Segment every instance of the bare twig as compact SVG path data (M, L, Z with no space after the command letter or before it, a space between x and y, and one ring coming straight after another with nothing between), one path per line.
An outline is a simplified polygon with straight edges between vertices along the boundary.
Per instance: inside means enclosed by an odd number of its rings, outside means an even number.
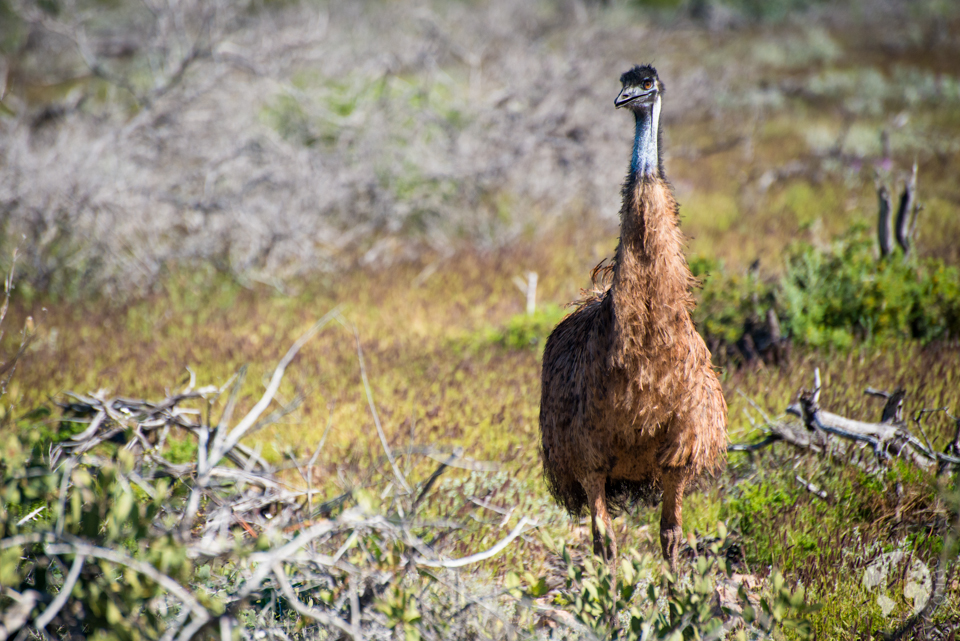
M450 464L462 455L462 449L458 447L458 450L451 454L446 461L441 462L437 469L434 471L424 484L413 504L414 509L418 506L421 501L429 491L435 482L439 477L447 468Z
M517 537L523 533L525 525L532 524L536 528L536 523L523 516L516 526L512 529L510 533L496 544L486 551L458 559L452 560L432 560L421 557L415 558L415 563L430 567L456 568L479 562L494 557L504 549Z
M340 307L338 306L326 314L296 341L289 349L276 368L266 390L261 398L242 420L231 431L222 444L211 451L209 465L214 465L223 458L223 454L233 448L260 417L272 401L274 396L278 390L286 368L304 345L308 341L332 320L338 316Z
M20 527L25 524L33 520L37 516L44 510L46 509L46 506L40 506L31 512L20 519L17 523L17 527Z
M394 458L384 432L373 398L372 393L366 371L362 348L356 328L353 328L357 349L358 358L362 381L372 416L384 451L389 461L395 477L403 490L409 495L412 491L402 473L399 469Z
M277 565L271 568L281 591L287 599L289 604L301 615L315 620L324 625L335 627L356 640L361 638L361 633L357 626L347 624L338 618L306 605L300 600L290 584L281 566Z
M72 564L69 572L60 591L44 612L34 620L34 625L39 628L45 628L54 618L66 603L78 579L86 558L84 554L81 553L76 555Z

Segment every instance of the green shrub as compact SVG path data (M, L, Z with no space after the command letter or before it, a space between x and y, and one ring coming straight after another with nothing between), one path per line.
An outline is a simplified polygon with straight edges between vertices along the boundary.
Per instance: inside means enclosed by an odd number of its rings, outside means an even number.
M624 553L616 575L604 564L588 557L575 564L568 550L562 545L558 552L568 570L564 586L553 598L554 603L573 615L577 623L588 631L588 638L638 640L643 639L666 639L679 641L684 639L767 638L777 629L789 629L800 639L810 638L811 628L805 616L816 611L819 606L806 604L802 587L790 591L779 572L771 576L769 593L765 595L748 595L742 584L738 586L738 603L717 604L716 583L734 579L732 569L724 554L727 531L720 522L719 535L706 553L697 558L689 575L680 577L663 570L659 583L654 580L651 568L657 565L650 557L634 550ZM513 572L507 575L507 586L518 596L534 600L547 592L543 579L528 574L522 579ZM728 636L723 621L740 618L747 628L741 628L735 636Z
M718 340L723 343L733 344L742 336L745 318L763 318L767 310L776 305L776 289L774 284L763 280L753 271L741 275L728 272L723 263L696 255L690 262L691 271L701 282L697 308L693 315L695 323L705 338Z
M865 226L857 226L836 241L830 249L822 250L805 243L793 247L788 255L785 275L781 282L782 304L787 326L794 339L809 345L847 347L856 339L877 340L908 338L926 342L960 335L960 270L946 265L938 259L905 259L899 252L879 261L875 256L873 239Z
M787 250L783 274L775 279L763 280L753 273L742 275L730 273L719 263L700 258L691 259L691 268L702 284L694 320L706 339L731 344L741 338L747 318L763 319L771 308L777 313L783 333L796 343L813 347L849 349L855 342L887 342L905 339L927 342L960 336L960 270L938 259L906 258L899 252L881 260L877 258L872 231L864 225L857 225L824 249L805 242L797 242Z

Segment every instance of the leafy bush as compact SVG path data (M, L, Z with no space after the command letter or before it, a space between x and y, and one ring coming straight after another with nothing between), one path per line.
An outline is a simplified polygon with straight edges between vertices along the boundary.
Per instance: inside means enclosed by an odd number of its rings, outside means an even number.
M721 522L718 536L707 553L698 557L689 575L680 577L664 570L658 585L649 569L657 565L650 557L633 550L624 554L616 575L604 564L587 557L577 564L564 545L557 551L568 571L563 589L553 597L553 602L570 612L591 638L634 641L656 639L724 639L732 629L738 628L736 639L766 638L779 628L791 629L801 639L810 638L810 625L803 617L819 608L805 604L803 587L790 591L779 572L771 577L771 592L765 596L751 595L743 585L737 582L729 562L723 555L727 531ZM547 592L543 580L528 574L522 581L516 574L508 576L508 587L527 583L527 589L513 588L518 595L532 600ZM722 603L717 590L718 582L737 584L738 603Z
M503 345L515 349L530 347L542 347L550 333L570 310L566 310L555 304L548 304L540 307L532 314L518 314L511 317L507 322L505 326L496 336L496 340Z
M836 241L831 249L821 250L807 244L797 245L788 255L786 273L781 286L783 306L790 333L799 341L814 346L849 346L854 339L877 340L909 338L925 341L960 336L960 270L937 259L906 260L898 253L880 261L875 257L873 240L864 226L857 226Z
M745 318L763 318L767 310L776 306L776 292L775 285L759 278L754 271L743 274L730 273L722 263L696 255L690 261L691 272L700 280L702 285L698 298L698 304L693 316L696 325L705 338L712 339L728 344L736 343L743 334Z
M848 348L858 341L879 342L903 339L914 339L926 342L960 336L960 270L937 259L904 258L899 252L884 259L877 259L870 229L860 224L836 239L829 248L821 248L805 242L797 242L787 250L784 272L779 278L765 281L754 274L741 275L728 272L722 264L699 258L690 261L693 272L703 281L695 322L707 339L729 344L735 343L743 334L747 319L764 319L768 310L774 309L784 333L797 343L814 347Z

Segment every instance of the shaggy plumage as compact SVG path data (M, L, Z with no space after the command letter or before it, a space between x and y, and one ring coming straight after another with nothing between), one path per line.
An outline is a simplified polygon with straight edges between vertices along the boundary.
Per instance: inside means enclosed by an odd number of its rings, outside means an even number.
M633 161L622 192L621 235L613 265L594 272L610 276L610 287L597 292L560 323L548 339L543 358L540 422L542 463L549 491L570 513L578 516L586 505L591 511L595 550L612 562L616 556L609 511L639 498L651 503L662 493L661 542L664 555L675 567L681 533L683 491L702 473L714 473L722 467L726 449L726 404L705 343L691 322L694 280L682 252L683 238L678 225L678 209L670 187L663 177L659 138L659 111L662 86L653 67L636 67L622 76L624 85L616 105L632 109L637 121ZM611 538L608 546L601 533L600 521Z

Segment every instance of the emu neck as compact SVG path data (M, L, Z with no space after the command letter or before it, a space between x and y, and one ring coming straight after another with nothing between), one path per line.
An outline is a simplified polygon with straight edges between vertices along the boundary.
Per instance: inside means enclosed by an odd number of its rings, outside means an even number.
M615 364L624 363L639 349L668 348L672 345L674 329L682 316L692 310L694 304L691 292L694 281L683 254L683 237L678 225L677 206L668 184L658 176L629 179L624 188L620 243L618 247L611 290L615 330Z
M653 104L640 106L634 110L635 120L635 137L633 151L631 159L631 179L635 180L653 176L660 177L658 145L658 138L660 107L660 100L658 96Z

